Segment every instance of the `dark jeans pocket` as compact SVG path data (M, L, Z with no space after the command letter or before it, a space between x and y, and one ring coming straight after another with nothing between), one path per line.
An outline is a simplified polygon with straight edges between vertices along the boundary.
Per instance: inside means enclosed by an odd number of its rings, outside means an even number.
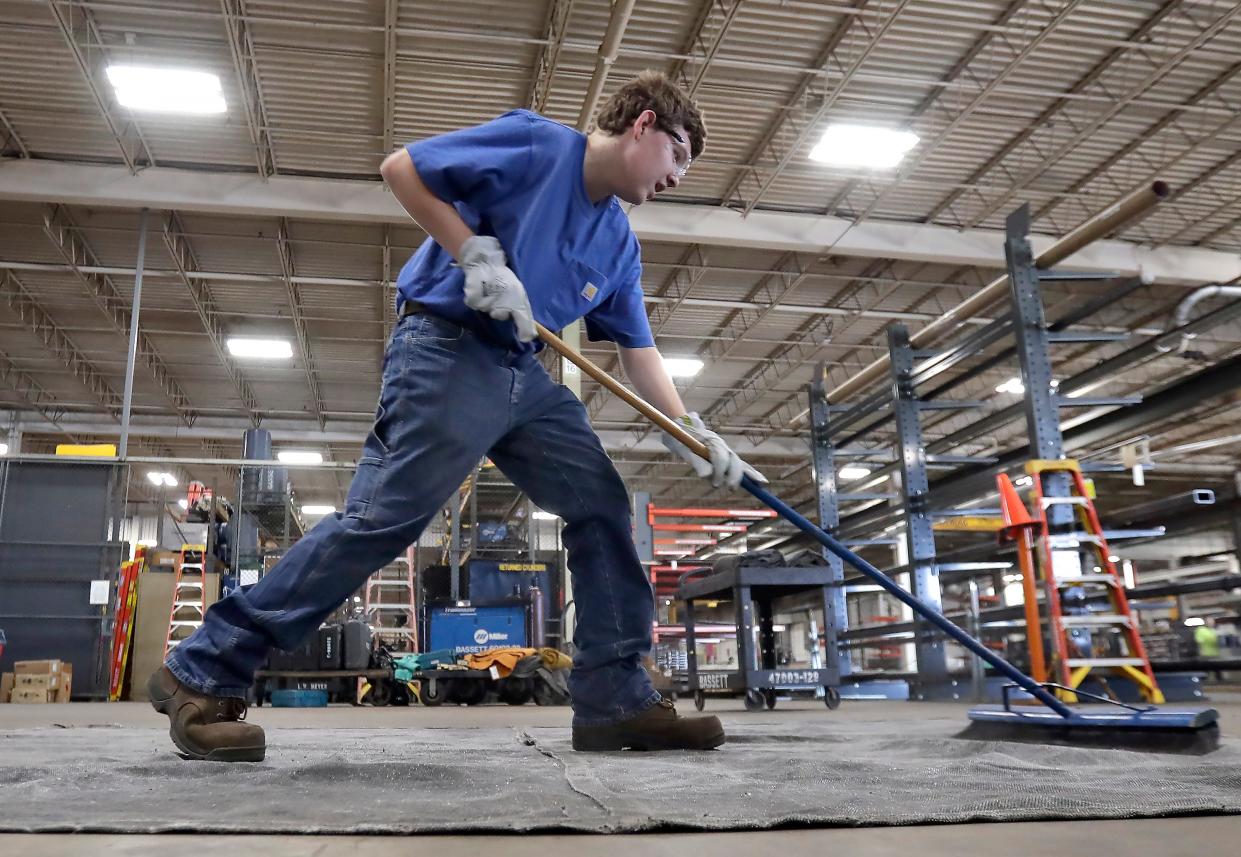
M460 340L465 335L465 329L456 323L432 314L422 314L411 327L409 335L413 341L424 340L439 341L439 342Z
M366 519L382 481L385 461L380 458L364 456L359 459L358 465L347 496L345 518Z

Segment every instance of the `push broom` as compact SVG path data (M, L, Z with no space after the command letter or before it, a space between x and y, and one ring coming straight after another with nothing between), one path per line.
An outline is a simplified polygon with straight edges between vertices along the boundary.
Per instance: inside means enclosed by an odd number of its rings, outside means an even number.
M1091 698L1102 704L1070 707L1050 692L1059 685L1037 683L903 587L751 479L744 475L740 486L847 564L855 568L1014 683L1002 687L1003 704L974 707L968 714L971 723L958 737L988 740L1014 740L1194 754L1203 754L1219 747L1218 711L1205 707L1175 708L1131 705L1074 690L1077 695ZM709 459L708 449L665 415L625 387L538 322L537 333L546 344L703 459ZM1010 694L1014 688L1020 688L1042 705L1014 705Z

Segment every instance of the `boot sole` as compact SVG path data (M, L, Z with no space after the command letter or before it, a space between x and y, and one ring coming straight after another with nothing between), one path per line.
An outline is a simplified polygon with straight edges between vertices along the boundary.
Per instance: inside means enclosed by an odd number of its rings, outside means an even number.
M238 762L254 762L263 761L265 757L265 746L251 747L217 748L206 753L193 749L179 738L174 727L170 726L169 736L183 759L201 761ZM148 683L148 693L152 707L158 712L167 716L172 722L172 714L169 709L173 696L157 697L156 689L153 685L153 678Z
M575 732L572 739L572 746L575 751L590 752L603 752L628 750L641 751L703 751L715 749L725 743L727 735L722 731L689 747L672 739L663 739L655 736L613 735L582 735Z

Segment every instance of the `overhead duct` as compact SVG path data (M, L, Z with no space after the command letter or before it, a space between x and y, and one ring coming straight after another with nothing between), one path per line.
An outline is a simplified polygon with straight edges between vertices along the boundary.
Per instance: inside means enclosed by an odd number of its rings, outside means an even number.
M1202 287L1189 294L1177 305L1172 318L1168 323L1168 332L1187 325L1190 314L1198 303L1204 300L1220 296L1231 297L1241 297L1241 287L1233 285L1223 285L1217 284ZM1174 351L1187 356L1191 355L1188 346L1196 334L1192 332L1181 333L1180 341L1176 348L1162 343L1157 345L1158 350L1165 353Z

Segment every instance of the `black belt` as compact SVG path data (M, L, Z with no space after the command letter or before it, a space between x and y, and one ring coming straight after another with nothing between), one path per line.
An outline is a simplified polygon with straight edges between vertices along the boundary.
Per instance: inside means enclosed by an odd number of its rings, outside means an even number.
M398 307L398 320L402 320L408 316L428 312L428 308L419 301L403 300Z

